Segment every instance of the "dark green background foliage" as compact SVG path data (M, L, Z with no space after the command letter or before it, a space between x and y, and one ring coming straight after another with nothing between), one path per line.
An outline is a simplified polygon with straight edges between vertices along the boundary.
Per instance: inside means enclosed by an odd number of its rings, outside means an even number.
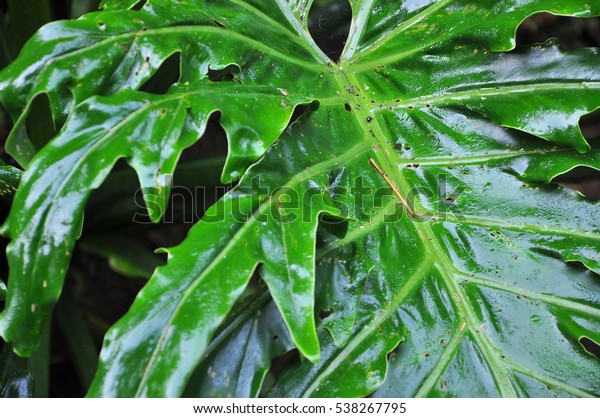
M6 299L0 322L4 343L0 360L0 392L5 396L378 396L600 396L600 227L596 186L600 155L597 110L600 106L600 70L598 4L582 1L398 0L261 0L103 1L103 11L85 14L99 5L94 2L8 2L1 2L0 100L6 111L0 122L5 139L0 170L0 201L8 213L2 229L8 259L1 272L0 297ZM16 54L37 28L48 21L80 17L48 23Z

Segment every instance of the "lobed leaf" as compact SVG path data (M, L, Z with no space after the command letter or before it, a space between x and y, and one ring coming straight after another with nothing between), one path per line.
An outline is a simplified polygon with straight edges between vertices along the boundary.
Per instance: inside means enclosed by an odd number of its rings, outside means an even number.
M515 27L529 15L543 10L578 16L600 15L599 7L576 1L459 1L394 2L387 0L351 0L354 16L347 45L339 63L330 62L311 40L305 23L311 1L149 1L138 11L135 2L106 1L105 11L45 27L30 42L19 60L0 73L0 97L17 123L10 142L13 154L26 164L34 150L21 129L29 104L39 93L48 95L57 124L70 115L63 131L33 158L21 183L5 229L12 239L9 249L10 275L7 308L0 320L0 330L22 355L31 353L45 317L59 294L71 247L81 227L81 214L90 191L100 185L118 158L127 158L144 186L158 190L146 199L152 218L159 220L169 188L158 174L172 174L180 152L199 138L209 115L219 110L230 141L223 181L241 178L239 184L207 212L180 245L168 251L169 263L158 268L129 311L108 333L89 396L178 396L184 393L217 396L259 394L270 359L295 345L306 359L283 373L267 393L276 396L600 396L598 360L582 342L600 342L600 228L597 204L552 183L555 177L581 165L600 170L600 148L584 139L578 125L580 117L600 107L598 49L564 52L552 42L505 53L514 46ZM181 53L181 80L162 96L136 92L168 57ZM261 296L245 315L227 317L258 267L274 301ZM234 67L233 81L209 82L210 71ZM313 103L312 110L285 129L295 106ZM277 344L267 337L287 326L290 339ZM259 313L259 307L276 305L281 315ZM236 362L223 366L225 355L238 356ZM241 349L237 344L246 337L252 346ZM328 313L318 322L315 313Z
M7 298L7 309L0 319L0 328L4 337L12 342L20 354L29 355L36 346L32 343L42 330L45 317L59 296L73 246L81 231L84 206L91 191L99 186L119 159L125 157L137 173L142 187L148 192L144 194L151 219L158 221L162 216L169 196L170 180L182 150L192 144L203 134L209 115L223 107L247 116L234 119L223 116L222 124L229 136L231 152L225 170L237 171L254 152L259 152L275 140L290 118L294 105L291 96L285 97L277 90L234 85L220 86L219 95L213 94L210 83L200 91L174 88L171 94L158 99L150 94L126 91L112 97L91 99L76 108L65 130L37 155L23 177L23 185L16 194L14 207L21 207L19 211L12 210L4 227L12 240L7 251L12 275L30 275L37 284L32 290L29 282L17 281L15 289ZM249 112L256 95L262 98L262 106L269 111L259 118ZM26 332L21 326L27 322Z

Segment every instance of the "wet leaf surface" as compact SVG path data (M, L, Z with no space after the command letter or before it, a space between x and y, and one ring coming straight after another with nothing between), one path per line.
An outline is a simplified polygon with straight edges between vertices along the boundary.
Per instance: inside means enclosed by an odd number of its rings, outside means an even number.
M106 1L104 11L44 27L28 44L18 60L0 73L0 98L16 122L7 147L26 170L4 230L12 239L8 252L10 271L7 307L0 320L0 330L20 354L31 354L49 310L58 297L89 193L101 184L117 160L125 158L138 174L153 221L161 218L169 192L168 180L181 153L201 136L210 115L219 111L230 144L222 180L240 183L204 215L181 244L168 250L169 263L158 268L129 311L107 334L90 396L178 396L184 393L216 396L259 395L270 360L296 345L304 359L285 370L266 392L277 396L600 396L600 362L590 348L600 340L600 227L597 204L551 181L578 166L600 169L600 149L581 135L578 119L600 107L600 58L597 48L563 51L553 41L512 51L516 27L528 16L541 10L582 17L600 14L599 6L575 1L427 1L353 0L351 32L339 62L333 62L313 43L307 28L310 0L151 1L139 10L129 10L136 2ZM37 155L23 128L29 102L46 93L57 125L67 124ZM180 54L181 78L162 95L137 91L173 54ZM270 293L236 305L257 268ZM295 107L313 103L309 110L288 126Z

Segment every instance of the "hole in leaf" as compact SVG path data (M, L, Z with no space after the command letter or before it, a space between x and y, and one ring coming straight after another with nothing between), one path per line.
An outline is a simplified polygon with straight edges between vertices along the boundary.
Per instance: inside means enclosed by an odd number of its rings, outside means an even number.
M173 186L169 197L168 206L163 218L162 222L168 224L172 224L176 223L186 225L191 225L199 220L196 209L198 205L196 201L197 195L194 194L191 188L178 184L173 181Z
M215 19L211 19L214 24L218 27L225 29L226 29L226 25L221 22Z
M155 72L139 89L140 91L158 94L165 94L171 86L179 81L180 77L180 69L181 53L175 53L166 59ZM144 58L148 61L149 61L149 58Z
M346 111L351 112L352 110L351 106L347 103L345 103L344 106Z
M331 315L334 312L333 309L328 309L330 310L325 311L322 309L321 308L318 315L321 320L325 319Z
M271 366L269 370L270 385L265 378L265 384L262 389L263 393L267 393L271 386L273 382L281 376L282 372L289 368L290 366L295 365L299 365L301 362L301 358L298 349L293 349L282 355L273 358L271 362Z
M587 337L581 337L579 340L580 343L587 352L593 355L599 359L600 359L600 344L599 344L595 341Z
M202 193L197 193L203 202L198 201L202 206L196 206L196 212L198 216L202 216L205 210L224 195L230 189L232 185L222 185L220 182L220 176L228 149L227 135L220 123L221 113L216 111L209 118L204 132L201 139L197 141L191 146L185 149L181 155L179 162L179 167L188 167L184 172L183 168L176 171L174 179L175 184L185 184L192 188L202 184L203 188ZM206 159L220 160L222 163L217 165L209 171L205 168L200 168ZM194 170L194 166L200 167Z
M549 13L539 13L529 17L529 18L522 22L517 31L517 45L527 45L546 42L549 38L556 38L564 49L569 50L586 47L600 47L600 18L582 18L559 16Z
M135 10L138 11L142 9L146 4L147 2L147 0L141 0L133 6L132 5L131 10Z
M215 69L209 68L208 72L208 76L209 80L213 82L232 81L236 80L239 73L240 69L237 65L232 64L220 69Z
M314 41L329 58L334 61L338 61L341 55L348 37L352 15L352 10L348 0L317 0L313 4L309 13L308 20L308 29Z

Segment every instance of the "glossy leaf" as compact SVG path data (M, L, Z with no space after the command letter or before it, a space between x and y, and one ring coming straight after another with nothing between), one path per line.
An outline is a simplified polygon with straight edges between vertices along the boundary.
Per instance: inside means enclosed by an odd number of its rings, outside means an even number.
M214 329L222 320L235 300L241 295L257 265L262 264L262 273L299 349L310 359L318 359L319 354L313 317L314 269L314 237L319 213L333 210L327 203L327 198L313 181L298 182L292 186L299 192L314 195L316 199L292 210L290 216L295 218L290 226L276 220L280 213L272 205L282 202L281 194L266 198L250 187L238 193L231 193L209 210L203 219L193 228L184 244L169 250L168 268L158 268L150 283L141 291L130 311L106 336L105 346L101 356L102 363L91 390L93 395L110 396L133 392L142 396L176 395L200 358ZM129 379L113 380L111 374L126 364L146 371ZM141 354L149 350L153 353L149 358ZM311 213L310 219L303 217L303 213ZM172 279L174 270L177 277L176 283ZM279 176L274 172L270 178L275 179ZM286 234L287 230L293 230L294 235ZM254 177L251 170L247 178ZM195 242L192 249L188 243Z
M232 311L216 333L201 362L188 383L184 396L189 397L255 397L259 395L265 376L271 365L271 358L282 355L294 347L284 323L266 289L261 289L241 301Z
M21 170L11 166L5 165L0 161L0 197L7 198L13 196L19 184L20 179L22 174Z
M225 168L225 178L230 178L244 163L254 151L243 156L244 141L260 138L264 145L274 141L287 122L293 109L291 98L285 97L275 89L262 89L235 85L219 86L218 95L211 91L212 86L207 84L200 94L191 92L187 88L166 98L155 100L150 95L127 91L109 98L93 98L79 106L70 119L69 126L38 155L24 175L23 185L15 198L15 205L23 205L24 210L12 211L4 227L9 235L14 237L7 251L13 274L30 275L38 281L37 289L24 299L25 292L15 298L7 297L8 308L0 324L28 322L27 332L22 326L4 328L3 336L13 342L16 350L25 355L32 353L31 337L41 333L42 321L59 295L74 243L80 234L84 204L92 190L100 185L118 159L126 156L130 164L137 171L142 187L155 192L144 194L150 217L156 221L160 219L167 203L170 183L176 162L182 150L197 140L204 130L208 116L222 106L246 116L246 125L240 119L222 120L225 130L229 132L231 144L230 166ZM263 106L270 111L261 118L250 113L250 107L256 93L264 99ZM29 287L28 283L17 281L17 286ZM148 146L148 141L155 140L155 144ZM59 252L61 257L49 256ZM28 252L31 258L21 257ZM95 121L104 121L99 126Z
M157 189L146 201L154 221L160 218L169 189L158 174L172 174L180 152L202 135L208 115L219 110L230 142L223 182L240 178L238 185L207 212L182 243L169 251L169 263L158 268L127 314L108 332L89 396L178 396L185 392L210 396L258 395L270 359L290 347L265 338L281 324L277 315L254 311L226 317L258 268L293 342L305 359L284 372L267 393L283 396L600 396L600 362L580 341L600 342L600 228L597 204L550 182L557 176L581 165L600 170L600 149L583 138L578 125L580 117L600 107L599 51L592 48L565 53L552 42L512 51L516 26L529 15L542 10L578 16L599 15L600 6L576 1L432 1L351 0L354 16L347 45L338 64L329 61L310 39L306 25L311 0L150 1L140 10L129 10L138 2L105 0L105 11L45 27L31 40L21 58L0 74L0 95L16 123L9 147L25 163L35 148L21 132L28 105L38 95L47 94L57 124L69 117L61 133L31 160L4 230L11 236L8 306L0 321L2 334L24 355L32 351L43 320L60 291L71 248L81 226L81 214L90 191L100 185L118 158L127 158L144 187ZM162 96L137 91L169 56L181 53L181 80ZM310 103L311 110L285 129L295 106ZM232 81L213 82L216 69L226 74L232 68ZM222 359L231 354L237 360L224 366ZM253 347L238 347L245 337Z
M27 369L27 360L19 357L14 353L9 345L3 344L0 353L0 398L28 398L33 397L33 381Z

